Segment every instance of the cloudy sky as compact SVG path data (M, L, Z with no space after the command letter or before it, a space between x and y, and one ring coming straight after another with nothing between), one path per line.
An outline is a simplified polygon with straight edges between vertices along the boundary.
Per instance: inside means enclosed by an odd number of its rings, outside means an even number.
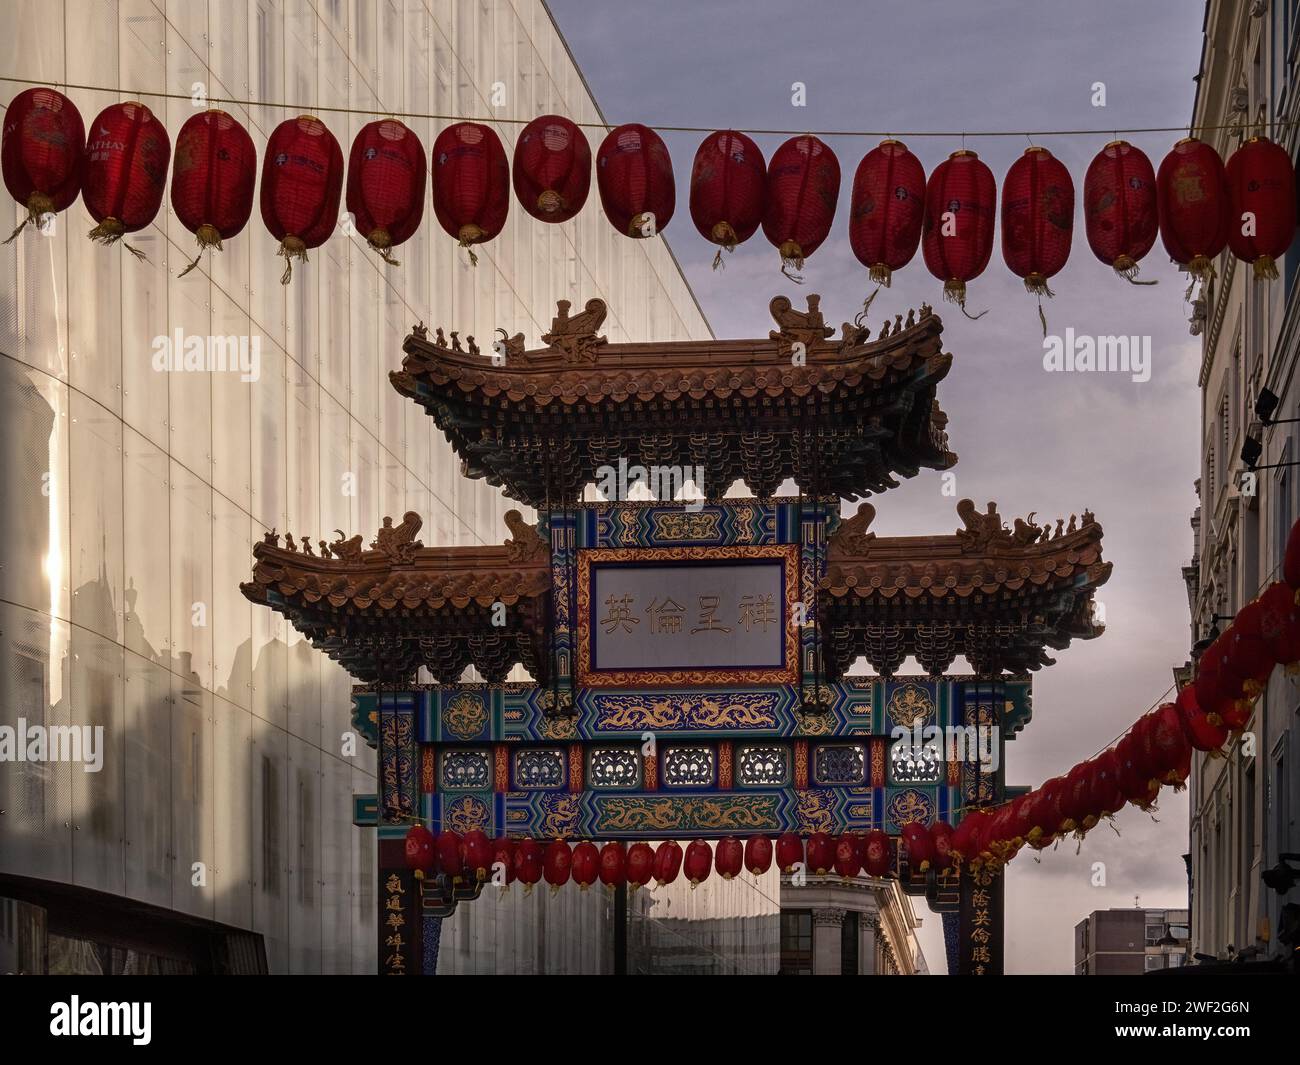
M1079 191L1088 162L1118 128L1176 126L1190 120L1201 41L1202 5L1192 0L1040 0L912 0L906 4L856 0L791 4L774 0L660 0L645 6L550 0L551 10L609 121L713 127L916 131L1099 130L1098 135L1035 137L1069 166ZM1102 524L1113 577L1101 591L1108 627L1101 639L1073 645L1034 680L1034 720L1008 751L1008 780L1037 785L1108 745L1172 685L1171 667L1188 658L1188 608L1179 568L1189 560L1198 458L1197 341L1189 335L1182 277L1157 245L1142 267L1155 287L1131 287L1091 256L1077 208L1072 262L1051 282L1056 296L1045 304L1050 331L1151 337L1151 380L1135 384L1128 375L1046 373L1035 302L995 253L988 271L971 285L967 306L990 313L975 323L940 301L941 288L918 256L874 302L869 325L928 300L941 312L955 366L938 391L956 453L957 496L996 502L1005 519L1035 511L1040 521L1092 509ZM1007 881L1007 970L1022 973L1071 971L1074 925L1094 909L1186 905L1187 800L1165 791L1157 821L1129 807L1117 819L1120 837L1103 826L1089 836L1077 857L1073 842L1035 862L1027 853L1016 859ZM848 246L845 220L853 171L876 138L828 137L843 172L841 202L831 239L807 262L802 292L780 275L777 251L759 233L715 273L709 266L715 249L695 232L686 206L690 167L699 135L667 134L678 182L678 208L666 234L718 337L766 336L770 297L818 292L829 323L851 318L872 286ZM939 473L927 472L875 500L880 534L949 533L958 526L953 498L942 496ZM1023 136L966 139L1000 179L1030 142ZM902 136L929 171L961 143L960 138ZM932 970L944 971L941 928L922 903L922 941ZM1130 135L1157 165L1178 134ZM791 106L791 85L807 85L806 108ZM1092 887L1095 862L1105 862L1106 887ZM1097 81L1105 84L1105 107L1092 105ZM781 137L759 137L769 159Z

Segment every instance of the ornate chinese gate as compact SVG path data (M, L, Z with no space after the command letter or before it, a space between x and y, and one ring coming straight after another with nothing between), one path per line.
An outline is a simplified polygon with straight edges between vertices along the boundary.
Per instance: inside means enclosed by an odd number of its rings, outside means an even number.
M870 503L842 518L838 500L886 490L901 476L954 465L935 391L953 361L941 348L941 323L928 307L887 324L877 340L849 322L833 340L812 296L806 313L772 300L777 327L765 340L613 345L597 334L606 310L597 299L572 318L564 301L540 351L506 336L489 355L416 326L393 386L427 408L463 460L465 475L484 478L540 512L536 527L511 510L502 546L426 548L418 514L386 522L367 549L360 536L328 542L266 534L245 595L278 611L357 678L353 722L379 752L379 795L357 797L354 821L378 828L381 972L433 972L441 917L483 886L413 876L403 857L408 826L542 840L649 840L885 831L892 836L891 874L943 914L958 972L1001 972L1001 877L912 869L897 834L910 822L959 821L966 809L1002 800L1006 783L973 749L958 757L938 742L892 743L895 728L992 727L999 768L1003 746L1030 718L1029 672L1051 662L1045 650L1097 635L1091 597L1111 569L1101 558L1101 528L1088 513L1044 527L960 501L955 533L920 537L877 537ZM625 499L626 481L696 487L699 498L637 502ZM612 486L620 501L581 502L585 487ZM943 676L959 654L976 672L962 679ZM861 655L879 677L845 675ZM909 655L928 675L894 676ZM741 478L755 497L721 498ZM516 664L532 675L532 683L505 683ZM438 683L412 683L423 666ZM470 665L486 682L461 682ZM774 495L789 480L798 494Z

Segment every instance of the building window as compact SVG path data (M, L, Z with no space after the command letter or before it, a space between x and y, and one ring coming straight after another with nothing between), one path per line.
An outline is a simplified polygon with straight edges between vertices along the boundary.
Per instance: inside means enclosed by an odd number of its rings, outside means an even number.
M812 975L812 951L813 923L811 910L782 910L780 917L780 942L781 958L780 975Z
M841 975L859 975L859 913L855 911L850 911L845 914L841 927Z
M590 751L588 766L588 779L590 787L594 789L628 789L637 787L640 783L641 773L641 760L637 750L629 748L603 748Z
M663 771L664 784L669 787L707 787L713 783L715 763L714 751L711 747L697 746L667 747L664 752Z
M567 784L567 759L564 750L549 748L544 749L524 749L515 753L515 787L522 790L540 790L561 788Z

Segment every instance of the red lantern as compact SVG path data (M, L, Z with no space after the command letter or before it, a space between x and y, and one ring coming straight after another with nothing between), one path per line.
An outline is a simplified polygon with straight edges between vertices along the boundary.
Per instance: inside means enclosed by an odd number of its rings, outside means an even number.
M1088 243L1097 258L1127 280L1134 281L1139 272L1139 263L1152 248L1158 232L1158 211L1155 172L1149 159L1143 151L1124 141L1113 141L1105 146L1091 162L1084 178L1083 206Z
M1089 805L1099 820L1116 812L1125 805L1125 799L1119 780L1119 757L1115 748L1109 748L1093 759L1093 769L1090 781L1090 794Z
M1195 278L1207 279L1214 274L1212 260L1222 252L1227 243L1229 226L1228 199L1223 163L1214 148L1190 136L1179 141L1161 163L1157 176L1160 233L1168 254Z
M776 859L778 867L782 873L790 874L796 865L805 861L804 845L800 836L792 832L787 832L779 836L776 842Z
M1139 723L1122 738L1115 749L1119 764L1119 784L1126 800L1144 810L1152 807L1158 795L1160 785L1153 777L1152 773L1145 763L1137 731L1143 719L1139 719Z
M1074 218L1074 187L1068 169L1044 147L1030 147L1010 168L1003 182L1001 215L1003 256L1008 268L1023 280L1027 291L1038 296L1052 296L1048 281L1066 265L1070 251Z
M1274 582L1259 599L1261 609L1260 632L1275 664L1291 667L1300 659L1300 611L1295 604L1293 591L1283 582Z
M63 210L72 204L81 190L83 177L85 136L82 118L72 101L52 88L28 88L13 99L5 115L0 143L0 165L6 187L15 200L27 210L27 216L4 243L12 242L29 222L39 226L43 216Z
M280 123L269 138L263 162L260 192L260 209L266 229L280 242L277 254L287 260L280 282L287 285L291 279L293 259L307 261L307 251L319 247L332 234L337 223L344 172L343 158L339 144L325 124L313 116L303 115Z
M912 872L926 872L934 862L935 856L929 828L918 822L911 822L901 828L901 836L907 848L909 866Z
M439 871L449 877L455 883L460 882L464 871L464 861L462 849L462 836L454 830L444 830L436 837L436 846Z
M560 223L575 217L588 199L591 176L591 154L588 141L580 128L568 118L555 115L544 115L529 122L521 132L515 146L512 171L515 194L524 210L531 216L543 222Z
M565 841L557 839L551 842L545 850L543 860L543 874L553 893L570 880L573 864L573 856L568 845Z
M1300 520L1296 520L1289 533L1284 555L1283 570L1283 578L1286 584L1294 590L1300 591ZM1300 594L1296 597L1300 600Z
M1227 740L1229 731L1222 723L1212 723L1196 702L1195 687L1189 684L1181 690L1174 704L1190 744L1195 750L1208 751L1220 749Z
M730 880L740 872L743 864L743 846L738 838L732 837L726 837L718 842L714 858L717 871L724 880Z
M519 881L525 885L525 894L530 893L534 885L538 883L542 876L544 857L543 847L533 838L525 838L517 844L514 854L514 871Z
M191 116L182 127L177 137L171 193L172 206L181 224L196 236L200 253L177 277L183 276L196 268L206 248L221 250L223 240L232 238L243 230L251 216L256 176L256 150L251 138L242 125L226 112L214 109Z
M932 275L944 282L944 300L957 303L965 312L966 285L987 267L992 252L997 200L996 182L991 171L972 150L960 149L934 169L927 183L922 245L925 262Z
M711 134L700 144L693 163L690 191L690 212L696 228L705 239L720 246L713 263L715 270L722 262L722 250L731 251L754 234L762 220L765 208L767 171L762 152L748 136L734 131L720 131Z
M423 147L415 133L395 118L367 123L357 134L350 151L347 177L346 206L360 235L366 239L368 246L390 265L400 265L390 251L414 235L422 220L427 166Z
M508 887L516 879L515 860L515 843L507 837L502 836L493 840L491 844L491 867L493 878L499 871L504 877L504 887Z
M658 887L675 881L682 866L683 856L681 848L675 841L668 840L661 843L655 853L653 868L653 875Z
M671 161L667 147L657 133L641 124L627 124L614 128L604 139L597 153L597 172L598 188L605 214L616 230L631 238L651 237L666 228L675 210L675 187Z
M110 105L97 116L88 135L83 186L83 203L97 224L89 233L90 240L111 245L128 233L139 231L153 222L162 203L171 151L170 139L163 125L144 104L135 101ZM136 258L146 258L138 249L126 246Z
M470 122L458 122L444 129L435 140L432 153L434 162L432 174L433 204L437 219L447 233L458 240L460 246L468 249L471 263L477 266L477 257L472 246L495 238L502 231L508 215L510 186L509 165L504 149L495 131L486 125Z
M861 867L861 857L859 849L859 842L852 834L844 833L833 840L834 849L833 870L842 879L847 879L857 875Z
M626 859L626 878L633 890L646 885L653 876L655 855L653 850L647 843L639 842L634 844L628 849Z
M803 135L786 140L774 154L767 172L766 202L762 224L766 238L779 249L785 273L802 270L805 259L813 254L829 234L834 218L840 185L840 167L834 152L823 142L813 135Z
M713 863L713 857L711 849L707 841L701 840L694 840L687 846L683 867L685 874L693 889L699 884L708 879Z
M954 856L952 852L953 827L946 822L936 821L930 827L930 838L934 864L938 873L945 873L953 867L954 861Z
M594 844L588 841L584 841L577 844L573 849L571 859L571 871L574 882L580 886L581 890L585 891L597 880L600 869L600 855Z
M1181 785L1189 775L1192 749L1181 720L1181 716L1173 703L1165 703L1157 709L1150 733L1154 759L1161 783L1176 786Z
M417 879L422 879L436 865L435 839L432 833L422 824L414 824L408 831L405 838L404 854L407 867L413 870Z
M1026 841L1018 826L1019 807L1015 800L1002 805L992 812L985 831L982 836L982 851L987 852L999 862L1009 861Z
M491 842L482 830L474 829L464 834L463 845L463 852L466 870L474 875L478 881L486 880L489 874L492 861L492 849Z
M919 246L924 217L925 175L921 163L902 142L887 138L865 155L856 170L851 195L849 231L850 244L857 259L868 268L870 280L886 287L890 286L893 271L906 266L913 258Z
M763 836L752 836L747 839L744 850L744 864L746 869L756 877L764 873L771 867L773 857L773 845L770 838Z
M600 850L600 881L608 888L613 889L627 882L626 874L627 854L623 844L617 841L612 841L605 844Z
M885 877L892 869L892 856L889 836L880 829L873 829L867 833L863 842L861 852L862 866L868 876L878 878Z
M1249 139L1228 159L1225 170L1230 215L1228 231L1228 245L1236 257L1252 264L1255 279L1277 279L1276 259L1286 252L1294 239L1296 224L1296 192L1294 168L1288 152L1264 137L1257 136Z
M1090 760L1076 764L1066 775L1064 790L1060 805L1064 818L1070 822L1070 828L1064 831L1079 829L1081 833L1094 826L1095 820L1089 822L1090 775L1092 766Z
M807 843L807 871L819 875L825 875L833 868L835 855L833 840L826 832L814 832L809 837Z
M1263 689L1276 664L1275 660L1262 631L1264 609L1260 599L1255 599L1240 610L1233 622L1233 638L1227 650L1227 659L1229 667L1233 672L1245 678L1243 690L1247 696L1258 695Z

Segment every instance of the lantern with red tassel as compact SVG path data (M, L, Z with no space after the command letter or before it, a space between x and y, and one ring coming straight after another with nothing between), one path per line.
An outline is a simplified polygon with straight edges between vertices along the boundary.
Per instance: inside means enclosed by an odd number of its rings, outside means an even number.
M515 145L512 172L515 194L524 210L531 216L543 222L560 223L575 217L584 205L589 193L592 161L589 144L581 129L567 117L545 114L529 122L522 130Z
M921 163L902 141L886 139L864 156L855 173L851 197L849 232L850 244L856 257L868 269L870 280L889 288L893 272L907 265L919 247L924 218L925 176Z
M831 148L815 136L803 135L786 140L774 153L767 174L766 202L762 225L766 237L780 252L783 273L793 280L802 280L794 276L803 269L805 259L813 254L829 234L834 218L841 178L838 160Z
M730 880L740 872L743 864L743 846L738 838L732 837L726 837L719 841L717 847L714 858L717 871L724 880Z
M14 98L5 114L0 142L0 165L7 190L27 212L25 219L3 243L11 243L29 222L40 227L44 216L64 210L74 202L82 187L85 139L83 120L78 110L69 98L53 89L36 87L27 89Z
M1009 270L1023 279L1026 290L1040 298L1040 317L1042 296L1052 296L1048 281L1065 266L1070 253L1074 216L1074 187L1068 169L1044 147L1029 147L1012 165L1003 181L1001 214L1003 255Z
M1206 752L1220 749L1228 738L1229 731L1222 723L1214 724L1200 708L1196 701L1194 686L1189 684L1181 690L1174 704L1191 746L1196 750Z
M767 170L762 152L748 136L734 131L720 131L711 134L700 144L693 163L690 191L690 212L696 228L705 239L720 247L713 261L714 270L722 264L722 251L732 252L737 245L749 239L762 221L765 209Z
M542 877L544 858L543 847L533 838L525 838L519 842L514 851L514 872L519 881L525 885L525 894L529 894Z
M1158 231L1158 211L1155 172L1146 154L1126 141L1109 142L1090 163L1084 179L1083 206L1087 239L1092 250L1100 261L1112 267L1119 276L1133 283L1152 284L1156 282L1136 282L1139 264L1154 244Z
M766 872L771 866L773 858L773 845L771 839L765 836L752 836L747 839L744 850L744 866L751 874L758 876Z
M853 835L846 833L836 837L833 841L834 852L833 867L834 872L843 880L856 876L861 867L861 856L859 848L859 842Z
M674 841L669 840L661 843L655 853L653 867L653 875L657 886L670 884L676 880L682 865L683 859L682 848Z
M110 105L97 116L88 135L83 186L83 203L97 224L88 234L91 240L105 245L117 242L127 234L143 229L153 222L161 206L171 154L170 140L163 124L141 103L134 101ZM145 259L144 252L124 244L136 258Z
M819 875L826 875L834 865L835 850L833 841L827 833L818 831L811 834L807 842L807 871Z
M791 873L796 865L805 861L804 845L799 835L792 832L786 832L779 836L776 842L776 861L781 872L787 874Z
M436 837L436 846L439 871L450 878L453 883L458 883L463 879L464 865L462 836L454 830L444 830Z
M953 153L932 172L927 183L922 245L925 262L932 275L944 282L944 299L958 304L964 313L968 283L982 273L987 266L992 253L997 201L996 183L992 172L973 151L962 149Z
M934 864L937 872L942 873L948 872L954 865L954 856L952 852L952 839L955 831L951 825L943 821L936 821L930 827L930 838Z
M1296 192L1294 167L1288 152L1263 136L1249 138L1228 160L1225 169L1229 208L1228 244L1235 257L1253 265L1253 277L1258 280L1274 280L1278 277L1276 261L1291 245L1296 229Z
M468 250L471 263L477 265L477 257L472 246L495 238L503 229L508 215L510 186L509 163L499 137L489 126L471 122L458 122L444 129L436 138L433 148L432 190L435 214L444 230Z
M367 242L368 246L390 265L399 265L390 250L402 244L416 232L423 217L425 184L427 168L423 146L414 132L395 118L367 123L357 134L350 151L347 178L346 205L358 232Z
M683 870L693 889L701 883L707 880L712 869L713 857L711 849L707 841L698 839L693 841L688 845L683 864Z
M491 870L494 881L499 873L504 879L503 890L516 880L515 861L515 843L507 837L501 836L493 840L491 844Z
M543 860L543 874L553 893L557 892L571 878L573 863L573 855L566 841L557 839L551 842L545 849Z
M627 854L623 843L616 841L607 842L601 849L599 859L600 880L605 887L612 890L627 882L626 874Z
M1179 140L1162 162L1157 175L1160 233L1165 246L1172 259L1185 266L1193 279L1207 280L1214 274L1213 259L1219 255L1227 244L1229 227L1228 198L1223 164L1214 147L1190 137Z
M263 221L272 236L280 242L277 254L286 260L280 283L288 284L291 279L293 259L307 261L307 252L323 244L336 228L344 174L343 156L339 144L327 127L315 116L304 115L284 121L276 127L269 138L263 163L260 192L260 208Z
M186 121L177 136L171 194L172 207L182 225L195 235L200 253L177 275L181 278L197 267L206 249L222 250L223 240L232 238L243 230L251 216L256 175L256 149L250 136L240 123L224 111L213 109L195 115Z
M597 153L597 173L598 189L605 214L616 230L631 238L653 237L667 226L675 210L675 186L671 162L667 147L657 133L641 124L625 124L614 129L605 137Z
M633 890L646 885L653 876L654 868L654 851L647 843L639 842L634 844L627 850L626 861L626 880Z
M473 829L465 834L463 840L463 852L466 871L473 874L478 881L487 880L492 862L492 843L481 829Z
M432 833L422 824L414 824L407 832L404 844L404 856L407 867L412 870L417 879L423 879L428 872L432 871L436 863L435 839Z
M914 874L918 872L925 873L934 862L935 857L929 828L918 822L912 822L901 827L900 834L907 849L909 867Z
M1291 673L1300 659L1300 611L1295 602L1295 593L1284 582L1273 582L1260 598L1260 633L1275 664L1285 666Z
M866 834L861 850L862 866L868 876L879 878L886 876L892 868L892 857L889 836L880 829L873 829Z
M594 844L588 841L582 841L573 848L571 859L571 874L574 882L580 886L581 890L585 891L598 879L600 867L600 855Z

